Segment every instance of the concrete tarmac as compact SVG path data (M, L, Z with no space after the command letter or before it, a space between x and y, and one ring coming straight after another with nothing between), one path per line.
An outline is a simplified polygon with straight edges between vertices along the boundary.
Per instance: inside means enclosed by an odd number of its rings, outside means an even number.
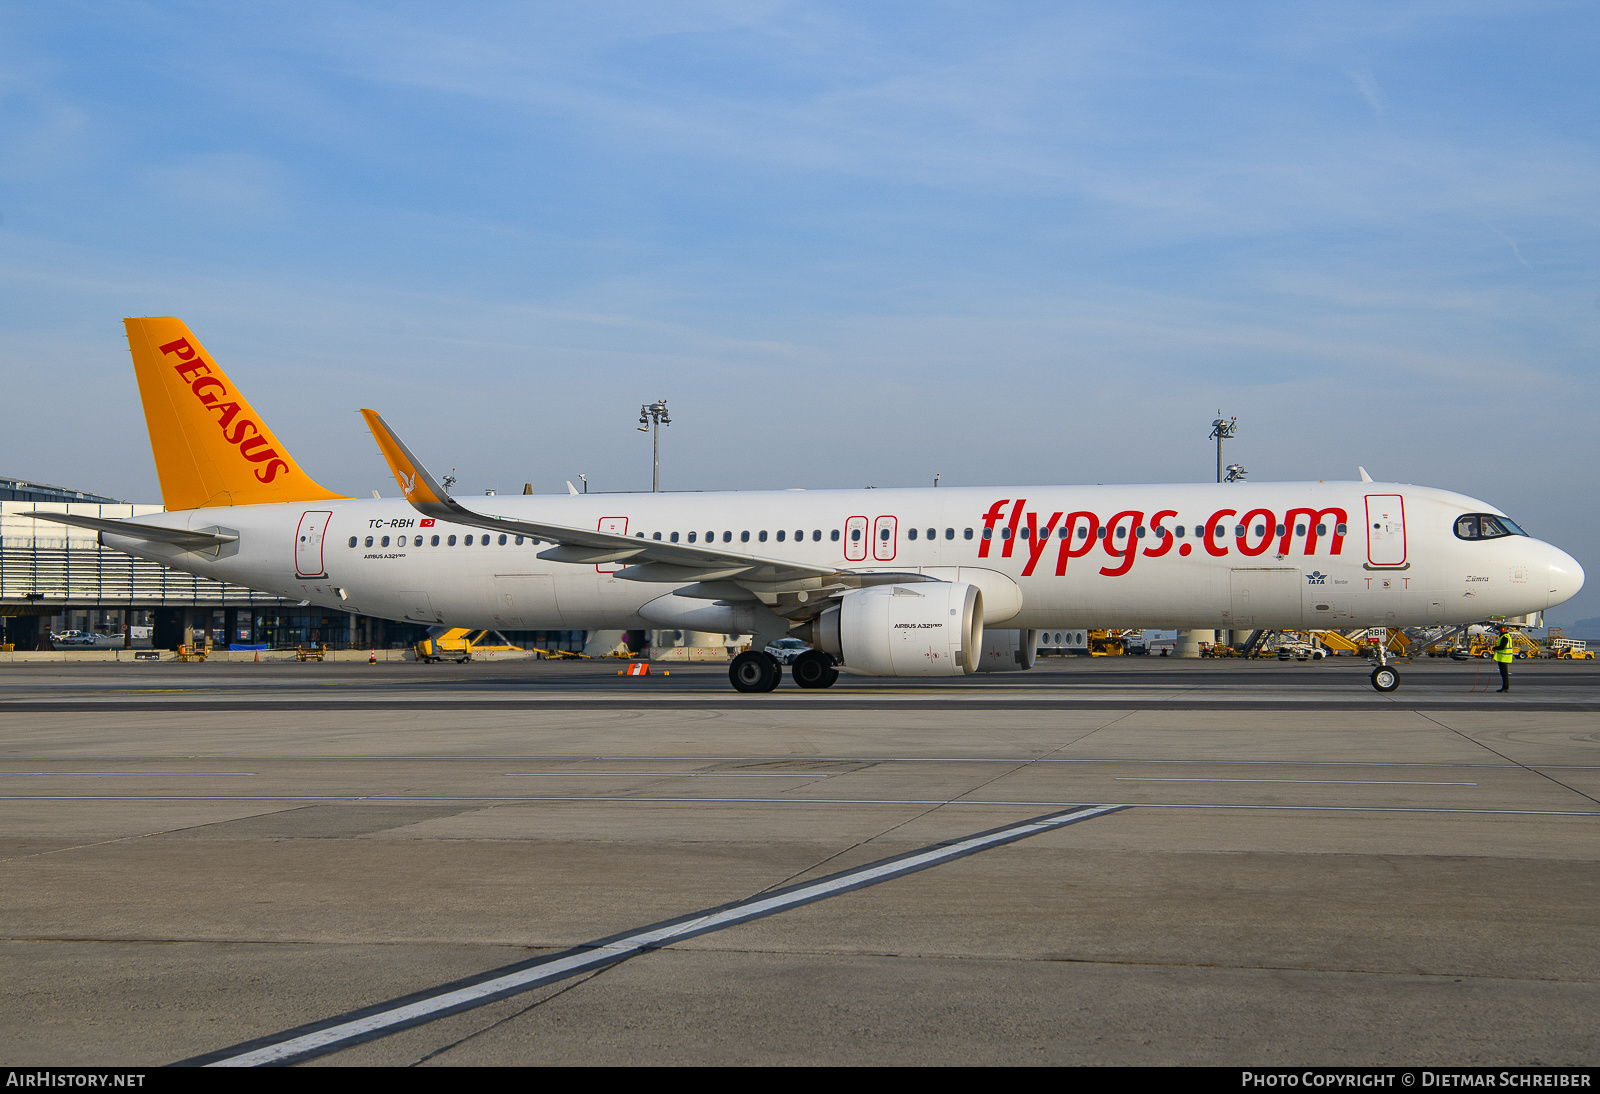
M6 666L0 679L0 1058L12 1065L151 1065L223 1056L533 962L599 952L587 945L838 875L838 890L408 1026L399 1022L297 1059L308 1065L867 1063L1593 1065L1600 998L1600 670L1586 664L1519 664L1510 696L1480 663L1401 664L1402 690L1377 696L1362 664L1049 659L1033 672L931 682L846 680L826 692L731 693L723 666L678 666L670 677L618 678L615 663ZM1086 804L1128 806L880 881L859 869Z

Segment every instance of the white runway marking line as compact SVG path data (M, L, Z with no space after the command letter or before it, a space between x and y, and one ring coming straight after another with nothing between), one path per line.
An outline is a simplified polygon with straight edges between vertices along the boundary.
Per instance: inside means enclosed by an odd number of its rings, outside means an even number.
M382 1036L623 960L635 954L889 880L1020 839L1128 808L1122 804L1071 808L1068 812L1034 819L840 873L830 877L582 946L558 955L511 967L511 971L469 984L382 1004L368 1012L299 1033L293 1031L184 1062L209 1066L257 1066L286 1063Z

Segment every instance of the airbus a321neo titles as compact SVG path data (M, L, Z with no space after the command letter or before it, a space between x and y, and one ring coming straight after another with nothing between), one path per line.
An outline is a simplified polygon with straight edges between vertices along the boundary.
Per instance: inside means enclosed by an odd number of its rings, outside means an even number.
M1584 584L1581 565L1483 501L1430 487L1363 481L522 496L451 498L374 410L361 411L405 494L405 500L344 498L312 481L182 321L168 317L125 320L166 512L133 521L41 513L40 518L96 529L102 545L186 571L349 612L437 626L500 629L673 628L754 635L753 648L732 660L729 679L740 692L771 691L783 669L763 647L789 635L812 647L790 665L800 688L827 688L845 671L872 676L933 677L1030 668L1041 628L1312 629L1456 625L1526 616L1569 600ZM1400 681L1380 642L1373 686L1390 692Z

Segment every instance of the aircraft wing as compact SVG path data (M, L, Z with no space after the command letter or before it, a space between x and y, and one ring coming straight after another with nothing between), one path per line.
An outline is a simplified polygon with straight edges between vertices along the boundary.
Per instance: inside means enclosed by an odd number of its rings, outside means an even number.
M132 521L54 513L34 512L33 517L135 539L172 544L191 550L214 548L239 540L237 535L192 530L138 523Z
M578 564L627 563L612 576L627 580L704 585L678 590L681 595L718 599L743 589L785 600L784 593L932 580L920 574L864 573L725 551L710 545L677 544L608 532L498 516L472 511L447 494L375 411L363 408L362 413L408 501L423 515L501 532L512 532L557 544L537 556L545 560ZM784 615L811 615L822 606L808 596L805 607Z

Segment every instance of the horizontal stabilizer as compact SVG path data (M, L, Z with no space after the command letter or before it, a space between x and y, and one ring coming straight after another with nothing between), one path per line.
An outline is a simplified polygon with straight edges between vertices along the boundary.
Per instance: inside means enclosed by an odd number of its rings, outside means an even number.
M33 512L34 517L132 539L172 544L189 549L212 548L238 541L237 535L180 529L121 520L53 513Z

